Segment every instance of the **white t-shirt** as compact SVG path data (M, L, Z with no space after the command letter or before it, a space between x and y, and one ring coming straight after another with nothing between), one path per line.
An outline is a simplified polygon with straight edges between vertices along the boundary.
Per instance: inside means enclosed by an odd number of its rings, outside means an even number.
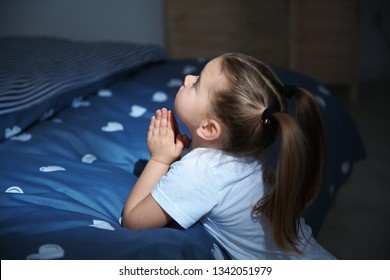
M272 228L264 215L254 216L252 212L253 207L264 194L261 165L256 161L229 155L218 150L206 148L198 148L193 150L178 161L171 165L169 172L160 180L151 193L156 202L182 227L187 228L199 221L227 252L232 259L328 259L333 257L318 244L311 236L311 229L302 221L302 234L307 237L302 239L302 246L300 247L304 254L288 253L279 250L273 240Z

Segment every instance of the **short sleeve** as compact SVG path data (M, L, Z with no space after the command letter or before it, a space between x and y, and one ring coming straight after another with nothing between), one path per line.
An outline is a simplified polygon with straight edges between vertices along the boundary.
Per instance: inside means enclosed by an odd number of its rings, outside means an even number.
M215 187L214 180L211 168L208 168L207 161L202 160L202 158L190 153L179 161L173 164L166 176L162 177L160 181L152 191L151 194L157 203L178 223L184 228L188 228L213 209L216 205L218 201L218 192Z

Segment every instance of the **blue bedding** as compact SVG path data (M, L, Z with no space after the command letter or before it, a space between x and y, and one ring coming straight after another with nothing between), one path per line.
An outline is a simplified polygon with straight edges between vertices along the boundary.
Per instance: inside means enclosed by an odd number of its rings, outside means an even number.
M125 74L107 83L100 83L99 88L93 87L78 96L72 95L72 99L62 108L51 113L48 117L38 119L0 142L0 259L208 259L223 258L224 254L217 244L198 223L186 231L174 225L166 228L131 231L120 227L121 211L127 196L149 156L145 140L149 122L156 109L163 107L172 108L174 98L185 74L198 74L206 62L202 60L164 60L160 49L152 50L152 59L147 59L131 68L120 70ZM282 69L273 68L284 82L308 88L316 96L323 109L327 141L327 169L324 183L317 200L304 216L316 235L326 215L332 199L351 172L354 162L365 157L363 144L353 121L344 106L321 84L305 76ZM10 124L17 119L7 114L0 116L0 120Z

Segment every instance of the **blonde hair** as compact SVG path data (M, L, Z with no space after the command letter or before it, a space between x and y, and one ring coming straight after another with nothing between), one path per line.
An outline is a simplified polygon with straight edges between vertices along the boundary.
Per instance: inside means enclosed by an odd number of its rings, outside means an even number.
M283 250L293 250L299 252L299 220L302 213L314 200L318 192L322 180L324 159L324 141L322 120L319 108L313 96L305 90L297 87L290 89L296 98L296 117L289 116L284 87L267 65L252 57L236 53L229 53L221 56L221 66L222 72L226 79L226 86L217 88L210 96L211 100L211 114L221 122L223 129L220 142L221 150L240 156L250 156L262 162L263 168L263 179L269 189L265 196L254 206L253 213L257 215L265 214L272 223L275 243ZM275 144L279 144L279 155L276 169L272 169L266 152L267 148ZM271 112L271 116L267 116L267 121L264 121L263 113L268 107Z

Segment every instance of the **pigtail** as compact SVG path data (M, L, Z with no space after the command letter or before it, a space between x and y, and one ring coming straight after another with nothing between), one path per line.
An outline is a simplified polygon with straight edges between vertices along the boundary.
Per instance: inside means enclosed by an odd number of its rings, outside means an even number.
M300 217L304 211L314 200L317 194L322 180L324 156L324 145L322 121L318 106L312 95L303 89L295 88L293 93L297 96L296 120L286 113L276 112L273 115L272 120L279 128L280 140L280 152L278 165L275 176L276 180L271 186L270 192L262 199L257 204L254 209L254 213L258 214L262 213L269 218L273 226L275 243L283 250L293 250L300 253L298 247L299 243L299 221Z
M323 179L325 158L325 148L324 131L320 108L317 102L311 93L301 88L296 87L293 92L297 99L296 112L296 118L306 138L307 144L307 149L305 165L306 173L306 178L305 182L306 190L306 208L314 201L319 191L321 183Z
M275 176L276 180L269 193L258 202L254 209L255 214L264 214L269 218L273 226L275 243L283 250L293 250L298 251L297 248L299 224L299 218L303 211L305 203L301 191L304 186L305 176L305 157L307 149L306 140L301 129L295 120L287 114L278 112L273 114L273 121L279 125L280 131L280 140L281 138L279 161Z

